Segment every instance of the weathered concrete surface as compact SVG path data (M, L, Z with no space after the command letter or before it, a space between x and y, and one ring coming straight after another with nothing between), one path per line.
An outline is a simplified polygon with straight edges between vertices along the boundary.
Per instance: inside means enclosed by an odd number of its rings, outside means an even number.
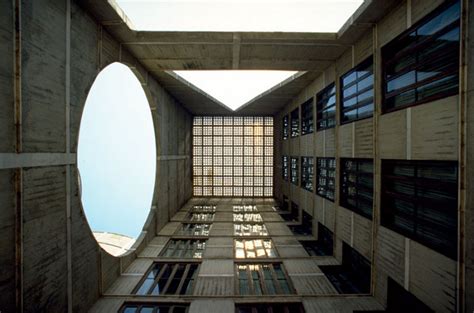
M68 303L67 294L67 288L58 288L58 286L67 286L67 277L68 273L66 251L66 213L64 206L66 199L66 182L65 167L59 167L26 168L23 173L24 178L23 197L23 228L23 264L24 312L31 312L43 311L48 312L61 312L61 308L66 308Z
M380 159L460 160L458 150L460 141L459 122L459 96L453 96L433 102L383 115L377 114L376 118L370 118L343 125L338 125L333 129L314 132L314 142L307 142L304 135L284 141L280 138L275 139L275 153L279 170L275 176L275 194L278 199L288 196L289 201L301 204L306 201L302 189L298 190L289 182L283 181L281 175L281 162L282 156L336 157L336 164L340 164L340 158L372 158L377 172L380 172ZM457 304L456 260L447 259L438 253L414 242L409 246L411 250L406 252L405 237L381 227L366 219L319 196L315 196L313 218L335 232L335 256L340 261L342 241L348 244L374 263L377 275L374 293L383 304L386 300L386 281L389 276L406 288L433 309L443 311L456 311ZM333 82L337 85L340 77L360 62L374 54L379 55L380 48L404 31L411 25L434 9L441 1L430 2L413 0L411 1L399 1L395 7L376 23L376 27L368 29L347 49L335 59L332 66L327 68L323 73L304 89L277 114L275 121L281 131L283 117L301 105L305 99L314 96L327 85ZM473 256L466 260L467 269L466 284L470 286L472 280ZM468 200L466 221L469 225L466 230L472 228L473 215L470 211L472 201ZM381 106L381 91L375 83L376 108ZM422 254L427 261L429 270L420 270ZM466 239L467 253L472 256L473 249L471 240ZM338 197L340 182L336 175L336 204ZM381 69L380 58L375 60L374 69ZM377 193L380 189L380 179L375 179L375 185ZM473 305L468 294L466 294L467 308ZM474 77L471 69L468 73L468 77ZM340 99L340 91L337 87L337 98ZM379 212L380 208L377 204L375 210ZM466 286L466 292L473 289ZM465 237L472 238L471 232ZM469 85L472 91L472 79ZM471 59L473 53L468 53Z
M179 45L183 48L178 61L162 60L162 66L147 60L143 66L125 47L116 40L126 27L121 23L102 27L95 20L114 22L115 14L97 10L93 16L71 1L71 29L67 28L68 1L36 0L22 2L22 97L23 149L29 153L67 153L76 151L81 115L87 94L99 70L116 60L130 65L143 85L150 102L157 140L157 180L153 202L155 208L135 252L120 260L102 253L93 238L81 207L76 171L67 179L68 166L24 167L0 170L0 247L0 310L15 311L15 227L23 226L23 295L24 311L66 312L69 304L73 312L87 311L107 288L115 283L121 272L133 268L136 255L146 259L148 251L143 249L186 201L191 195L191 133L192 115L184 108L188 105L176 99L152 76L165 66L178 67L191 61L185 56L204 58L191 64L207 68L232 66L230 34L151 34L125 38L131 40L151 39ZM407 158L459 160L457 147L460 143L458 97L452 97L407 110L400 111L366 120L282 142L281 137L281 118L310 98L345 72L380 48L433 9L438 0L427 6L426 1L413 0L400 2L379 21L376 15L358 13L361 21L377 22L377 36L373 37L371 25L355 25L353 20L340 37L357 34L338 48L314 49L313 43L334 42L335 35L290 34L279 37L274 34L246 34L241 41L249 46L242 50L240 64L246 68L270 68L269 60L257 59L259 55L270 56L278 45L293 40L296 47L279 50L274 66L280 68L318 69L322 72L277 114L275 144L276 152L275 195L282 200L284 194L303 209L313 214L313 218L335 232L336 257L340 262L342 242L353 241L354 248L370 259L374 242L374 262L377 271L375 295L384 303L387 276L393 278L433 308L448 311L455 311L457 263L415 243L406 246L406 238L378 226L378 222L355 218L349 222L348 216L334 203L317 196L311 197L297 186L281 181L280 156L372 157L378 162L385 158L403 159ZM15 149L13 79L13 2L2 1L0 7L0 153L12 153ZM474 221L472 193L466 192L466 248L465 269L466 311L472 311L474 271L472 232ZM353 308L381 309L374 300L358 298L355 302L323 299L304 301L308 310L331 310L346 312ZM229 278L219 281L216 263L209 269L201 268L203 275L197 293L202 295L229 294L233 280ZM468 104L474 99L472 39L468 47ZM467 104L467 163L473 160L471 133L474 117ZM301 54L295 53L291 64L282 61L284 55L308 43L310 58L301 63ZM284 223L273 222L267 227L271 236L293 236ZM21 224L15 225L15 198L17 190L23 206ZM210 232L214 236L232 236L232 229L224 223ZM203 48L203 41L218 41L222 43L212 53ZM23 174L23 186L15 191L14 178L15 171ZM467 191L472 189L471 167L466 165ZM104 1L88 1L92 9L109 5ZM231 262L222 274L231 276L235 272ZM473 30L474 13L471 7L468 30ZM70 129L68 129L66 103L70 103ZM373 226L377 232L371 243L367 239ZM419 268L421 260L428 260L426 268ZM132 51L138 55L144 50L136 46ZM70 150L66 144L68 132L71 136ZM193 46L189 44L190 39L202 42ZM372 132L378 141L374 146L371 140ZM67 46L67 35L70 31L71 46ZM112 306L115 310L121 305L114 300ZM68 68L72 74L69 82L66 78ZM71 219L66 219L70 202ZM165 234L171 237L177 226ZM248 112L256 113L255 108L247 107ZM405 128L408 122L412 127L409 133ZM72 290L67 290L70 275ZM383 2L369 1L372 6ZM172 48L162 53L174 53ZM126 284L128 292L133 283ZM209 252L208 258L217 256ZM71 56L68 64L68 48Z
M150 215L140 243L135 248L138 254L145 244L166 223L168 219L191 195L191 129L192 119L189 113L157 83L140 64L119 45L112 35L100 30L97 21L74 1L39 0L21 2L21 22L21 100L22 130L22 151L30 156L21 155L11 162L16 168L0 170L1 190L0 230L2 246L0 253L0 310L7 312L17 311L15 293L15 259L15 228L23 227L22 241L18 251L22 251L23 289L23 312L67 312L69 307L72 312L86 312L98 298L103 289L112 283L137 254L132 253L121 260L106 255L99 248L91 233L81 205L74 155L76 151L81 117L88 93L99 71L108 64L122 60L132 67L143 85L149 101L156 133L157 156L164 158L157 162L157 182L152 206L156 207ZM14 2L0 2L0 153L15 153L14 96L13 92L14 40ZM14 174L17 170L23 177L23 184L18 191L22 207L20 219L23 225L15 225L16 195ZM68 167L54 161L54 157L48 158L48 152L52 156L64 156L64 160L73 158L71 173L68 180ZM70 146L66 143L70 133ZM67 19L70 8L70 25ZM31 159L42 162L26 162ZM67 219L69 209L71 217Z
M16 198L15 187L15 169L1 169L0 174L0 268L0 303L3 310L10 312L15 312L15 277L15 264L16 260L15 255L16 250L15 245L15 202ZM2 1L0 4L0 118L0 152L11 153L15 151L16 136L15 138L14 97L13 75L14 69L14 50L13 15L13 10L12 1Z
M13 84L14 62L14 50L13 41L14 35L12 26L14 16L13 12L12 1L2 1L0 12L0 56L2 56L0 59L0 152L15 152L14 98L13 94L14 90Z
M23 3L22 10L22 103L23 152L65 152L66 130L65 107L65 77L66 55L65 33L66 29L66 1L34 1Z
M13 183L15 180L15 170L8 169L6 170L0 170L0 200L1 205L0 214L0 272L0 302L3 310L10 312L15 312L15 236L15 188Z
M467 312L474 311L474 219L474 194L472 191L474 188L474 168L471 163L474 162L474 78L474 9L472 1L462 1L463 5L469 9L467 16L466 32L467 30L468 41L465 47L467 79L466 86L466 111L465 115L466 121L465 145L466 149L466 184L465 189L466 193L465 214L465 231L464 235L465 241L465 284L464 286L466 293L465 299L466 303L465 307Z

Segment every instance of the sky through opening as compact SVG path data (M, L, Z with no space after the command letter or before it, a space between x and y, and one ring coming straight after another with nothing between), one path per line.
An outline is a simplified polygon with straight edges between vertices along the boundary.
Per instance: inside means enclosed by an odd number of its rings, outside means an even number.
M137 30L156 31L236 31L289 32L337 32L361 4L364 0L116 0L117 4L122 8Z
M235 110L252 99L297 73L293 71L263 71L241 70L224 70L222 71L175 71L176 74L188 81L232 109Z

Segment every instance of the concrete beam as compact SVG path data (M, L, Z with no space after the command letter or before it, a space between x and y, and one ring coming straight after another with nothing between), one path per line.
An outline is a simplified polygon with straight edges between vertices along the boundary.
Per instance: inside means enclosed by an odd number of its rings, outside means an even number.
M62 165L67 165L76 164L76 154L72 153L7 153L0 153L0 169L20 168L31 167L51 166Z
M181 160L188 159L191 157L188 155L163 155L161 156L157 156L157 160L160 161L177 160Z
M233 39L233 54L232 63L233 69L239 69L240 59L240 49L241 39L239 34L235 33L234 32Z

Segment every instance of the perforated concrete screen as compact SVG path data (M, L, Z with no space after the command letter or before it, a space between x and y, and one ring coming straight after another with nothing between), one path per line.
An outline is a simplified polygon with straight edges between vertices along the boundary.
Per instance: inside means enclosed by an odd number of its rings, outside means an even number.
M193 128L193 188L194 196L221 196L258 197L273 197L273 117L242 117L200 116L194 117Z

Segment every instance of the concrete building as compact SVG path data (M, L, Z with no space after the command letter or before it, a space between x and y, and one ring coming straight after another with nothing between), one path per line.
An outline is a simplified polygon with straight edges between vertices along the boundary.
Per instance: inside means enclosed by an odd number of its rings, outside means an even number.
M474 45L470 35L474 28L474 11L472 0L366 0L338 33L132 32L127 18L113 1L51 0L19 1L0 1L0 312L158 312L215 312L359 312L370 311L405 312L472 312L474 308L474 149L474 97ZM76 163L78 130L88 90L101 69L113 62L127 63L141 81L149 101L156 131L157 165L155 192L150 214L134 247L122 257L113 257L99 247L84 217L79 194ZM169 71L186 69L266 69L295 70L300 72L234 112Z

